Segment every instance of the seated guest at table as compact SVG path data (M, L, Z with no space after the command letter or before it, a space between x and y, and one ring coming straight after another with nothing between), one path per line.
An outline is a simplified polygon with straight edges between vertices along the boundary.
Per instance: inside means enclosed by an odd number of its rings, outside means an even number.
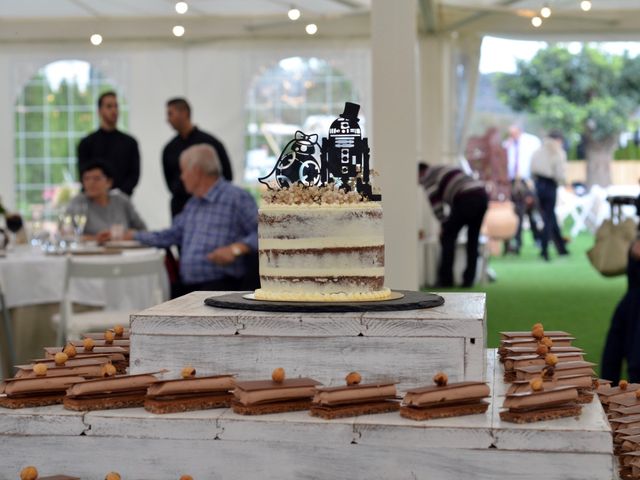
M148 245L165 248L175 245L180 246L180 276L183 285L182 294L197 290L240 290L246 271L245 263L241 257L257 250L257 204L249 193L225 180L221 175L221 167L216 151L209 144L198 144L185 149L180 156L181 179L187 192L192 196L181 213L175 217L170 228L156 232L127 232L125 238L134 239ZM109 232L103 232L103 238L108 238Z
M101 231L108 230L114 225L121 225L124 231L129 229L146 230L145 223L135 209L129 198L118 190L111 190L113 182L111 172L106 164L99 162L91 162L86 164L81 174L81 179L84 191L72 199L66 211L68 215L86 214L86 223L84 229L84 235L90 239Z

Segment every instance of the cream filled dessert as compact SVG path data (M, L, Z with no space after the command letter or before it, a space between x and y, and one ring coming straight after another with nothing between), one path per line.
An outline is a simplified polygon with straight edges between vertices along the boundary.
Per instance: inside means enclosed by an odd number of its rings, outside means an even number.
M300 300L315 301L370 300L384 299L390 295L390 290L384 287L384 243L382 207L379 202L364 201L355 203L335 204L264 204L259 211L259 252L261 288L255 292L255 298L269 300ZM336 195L344 195L342 191L337 191Z
M184 375L182 379L159 381L149 386L144 406L147 411L159 414L216 408L229 407L233 396L231 392L235 386L233 375L222 375L202 377L195 377L195 369L192 377Z
M57 376L48 376L45 370L45 374L35 378L19 378L7 379L0 384L0 406L7 408L19 408L43 406L62 403L66 390L72 385L84 381L83 377L75 375Z

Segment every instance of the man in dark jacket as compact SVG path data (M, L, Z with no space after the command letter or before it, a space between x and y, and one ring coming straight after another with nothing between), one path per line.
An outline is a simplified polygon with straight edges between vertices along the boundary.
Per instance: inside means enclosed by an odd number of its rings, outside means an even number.
M185 98L174 98L167 101L167 121L178 134L164 147L162 159L165 180L172 195L171 204L171 213L173 218L181 212L190 197L180 179L180 168L179 159L182 152L193 145L205 143L211 145L217 153L221 166L222 177L231 182L232 178L232 171L228 155L222 143L211 135L197 128L191 121L191 107Z
M108 166L113 176L113 183L112 188L116 188L131 197L139 180L140 172L140 156L137 142L133 137L118 130L117 125L119 111L116 93L111 90L100 95L98 102L98 112L100 119L100 125L98 130L90 134L81 140L77 148L78 164L78 171L82 173L87 165L97 162L101 162Z

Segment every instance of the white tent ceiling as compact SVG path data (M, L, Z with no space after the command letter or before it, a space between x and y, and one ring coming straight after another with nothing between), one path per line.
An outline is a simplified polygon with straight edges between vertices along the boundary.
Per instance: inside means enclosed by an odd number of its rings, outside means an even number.
M313 21L320 27L318 36L333 37L367 37L369 33L369 19L371 0L189 0L189 11L184 15L176 14L172 0L0 0L0 42L14 42L52 40L67 41L86 40L90 34L99 30L107 40L171 40L171 27L179 22L187 28L187 34L181 41L196 41L227 38L286 37L305 37L303 24ZM640 30L640 0L594 0L591 12L581 12L578 0L417 0L421 13L420 28L428 33L469 31L484 34L494 34L524 37L547 36L573 36L636 39ZM545 3L553 8L554 14L538 29L532 28L529 21ZM286 17L286 11L294 5L304 13L300 22L291 22Z

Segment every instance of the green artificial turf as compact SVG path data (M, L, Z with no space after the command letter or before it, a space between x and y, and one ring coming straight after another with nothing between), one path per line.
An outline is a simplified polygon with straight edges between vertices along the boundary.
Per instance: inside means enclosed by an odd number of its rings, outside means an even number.
M593 235L581 234L568 245L571 255L559 258L551 246L551 262L545 262L532 242L530 232L525 232L525 244L519 256L511 255L490 258L490 266L498 274L495 282L477 286L469 291L487 292L488 339L487 346L496 347L499 342L499 332L507 330L528 330L535 322L542 322L546 330L565 330L577 338L573 344L585 349L587 360L599 363L611 318L615 307L626 291L626 276L604 278L592 268L585 253L593 244Z

